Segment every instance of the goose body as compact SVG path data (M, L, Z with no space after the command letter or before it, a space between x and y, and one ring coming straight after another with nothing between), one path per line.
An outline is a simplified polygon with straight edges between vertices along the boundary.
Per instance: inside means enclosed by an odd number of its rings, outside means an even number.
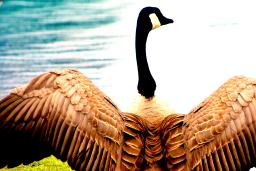
M255 165L256 151L255 147L256 141L256 79L239 76L230 79L198 106L185 115L162 109L155 102L154 92L156 84L149 70L146 59L145 46L147 35L152 28L156 28L163 24L171 23L171 21L164 17L157 8L149 7L143 9L138 19L138 26L143 26L146 30L139 28L135 32L143 37L136 35L136 52L139 78L138 91L143 97L142 104L135 113L127 113L123 112L85 76L77 70L73 69L51 71L38 76L26 85L16 88L7 96L0 101L0 167L6 166L13 167L21 163L27 163L52 154L64 161L68 161L69 165L76 170L182 170L186 171L195 170L245 170Z

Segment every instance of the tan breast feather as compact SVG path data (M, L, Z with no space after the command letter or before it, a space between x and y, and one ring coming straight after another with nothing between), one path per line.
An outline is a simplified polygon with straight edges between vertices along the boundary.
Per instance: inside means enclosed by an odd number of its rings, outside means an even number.
M256 100L255 96L256 80L251 78L241 77L235 77L229 80L197 107L186 115L171 112L165 113L152 107L150 99L145 109L140 112L134 113L124 113L119 110L114 103L89 80L78 71L70 69L61 71L54 71L42 74L23 87L17 88L0 101L0 167L8 166L13 168L21 163L27 164L34 160L38 160L52 154L64 161L68 161L69 165L76 170L201 170L246 170L255 165L256 152L255 148L256 140Z

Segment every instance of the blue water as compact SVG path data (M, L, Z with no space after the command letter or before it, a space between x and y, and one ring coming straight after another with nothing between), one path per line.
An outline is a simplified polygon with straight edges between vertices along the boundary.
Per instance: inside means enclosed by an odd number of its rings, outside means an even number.
M0 97L4 96L13 88L27 82L37 75L48 70L64 68L76 68L88 74L90 78L97 81L99 78L98 70L112 64L116 56L103 53L117 37L123 36L117 33L113 34L107 34L101 29L94 31L96 29L113 25L120 20L119 13L123 8L120 4L105 0L74 0L49 0L45 1L37 0L4 0L0 8Z
M187 113L208 96L229 78L235 75L243 75L256 77L255 63L249 61L254 61L256 54L255 46L256 40L256 25L254 21L256 13L254 0L239 0L235 1L229 0L193 0L162 1L148 0L143 1L133 0L43 0L3 0L0 9L0 98L8 94L10 90L29 81L38 74L51 70L63 68L76 68L87 76L119 105L128 106L136 94L137 74L134 45L134 38L137 16L140 9L148 5L159 7L165 16L174 19L174 23L160 28L151 32L147 42L147 53L150 69L157 83L157 96L165 100L179 113Z

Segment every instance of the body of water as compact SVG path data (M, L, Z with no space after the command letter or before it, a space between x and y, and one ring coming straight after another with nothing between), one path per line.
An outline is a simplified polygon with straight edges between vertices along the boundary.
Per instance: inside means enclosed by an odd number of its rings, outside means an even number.
M229 78L235 75L246 75L256 77L256 71L254 61L256 54L255 46L256 42L256 25L254 21L255 13L253 0L242 1L218 0L212 2L208 0L196 0L192 2L188 0L131 1L126 0L119 2L112 0L49 0L45 1L35 0L4 0L0 8L0 97L7 95L14 87L24 84L39 74L50 70L68 68L76 68L87 76L120 106L127 106L136 94L137 76L134 45L136 19L140 9L145 6L158 6L166 17L174 19L174 23L155 30L150 33L147 44L147 54L150 68L157 82L157 96L166 99L177 112L186 113L208 96Z
M122 32L115 32L113 29L118 21L122 20L118 14L122 12L123 8L122 4L109 1L96 1L82 0L78 1L58 0L49 1L29 0L5 0L0 8L0 97L6 95L12 88L25 83L35 76L43 72L55 69L71 68L75 68L87 74L90 78L96 82L101 78L100 73L101 69L111 64L118 58L114 53L110 54L111 48L117 40L125 36Z

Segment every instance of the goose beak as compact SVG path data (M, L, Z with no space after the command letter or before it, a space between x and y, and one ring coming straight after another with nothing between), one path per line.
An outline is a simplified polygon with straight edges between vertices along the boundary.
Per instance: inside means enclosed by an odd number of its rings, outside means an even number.
M175 22L171 19L167 18L163 16L161 19L161 25L164 25L169 24Z

